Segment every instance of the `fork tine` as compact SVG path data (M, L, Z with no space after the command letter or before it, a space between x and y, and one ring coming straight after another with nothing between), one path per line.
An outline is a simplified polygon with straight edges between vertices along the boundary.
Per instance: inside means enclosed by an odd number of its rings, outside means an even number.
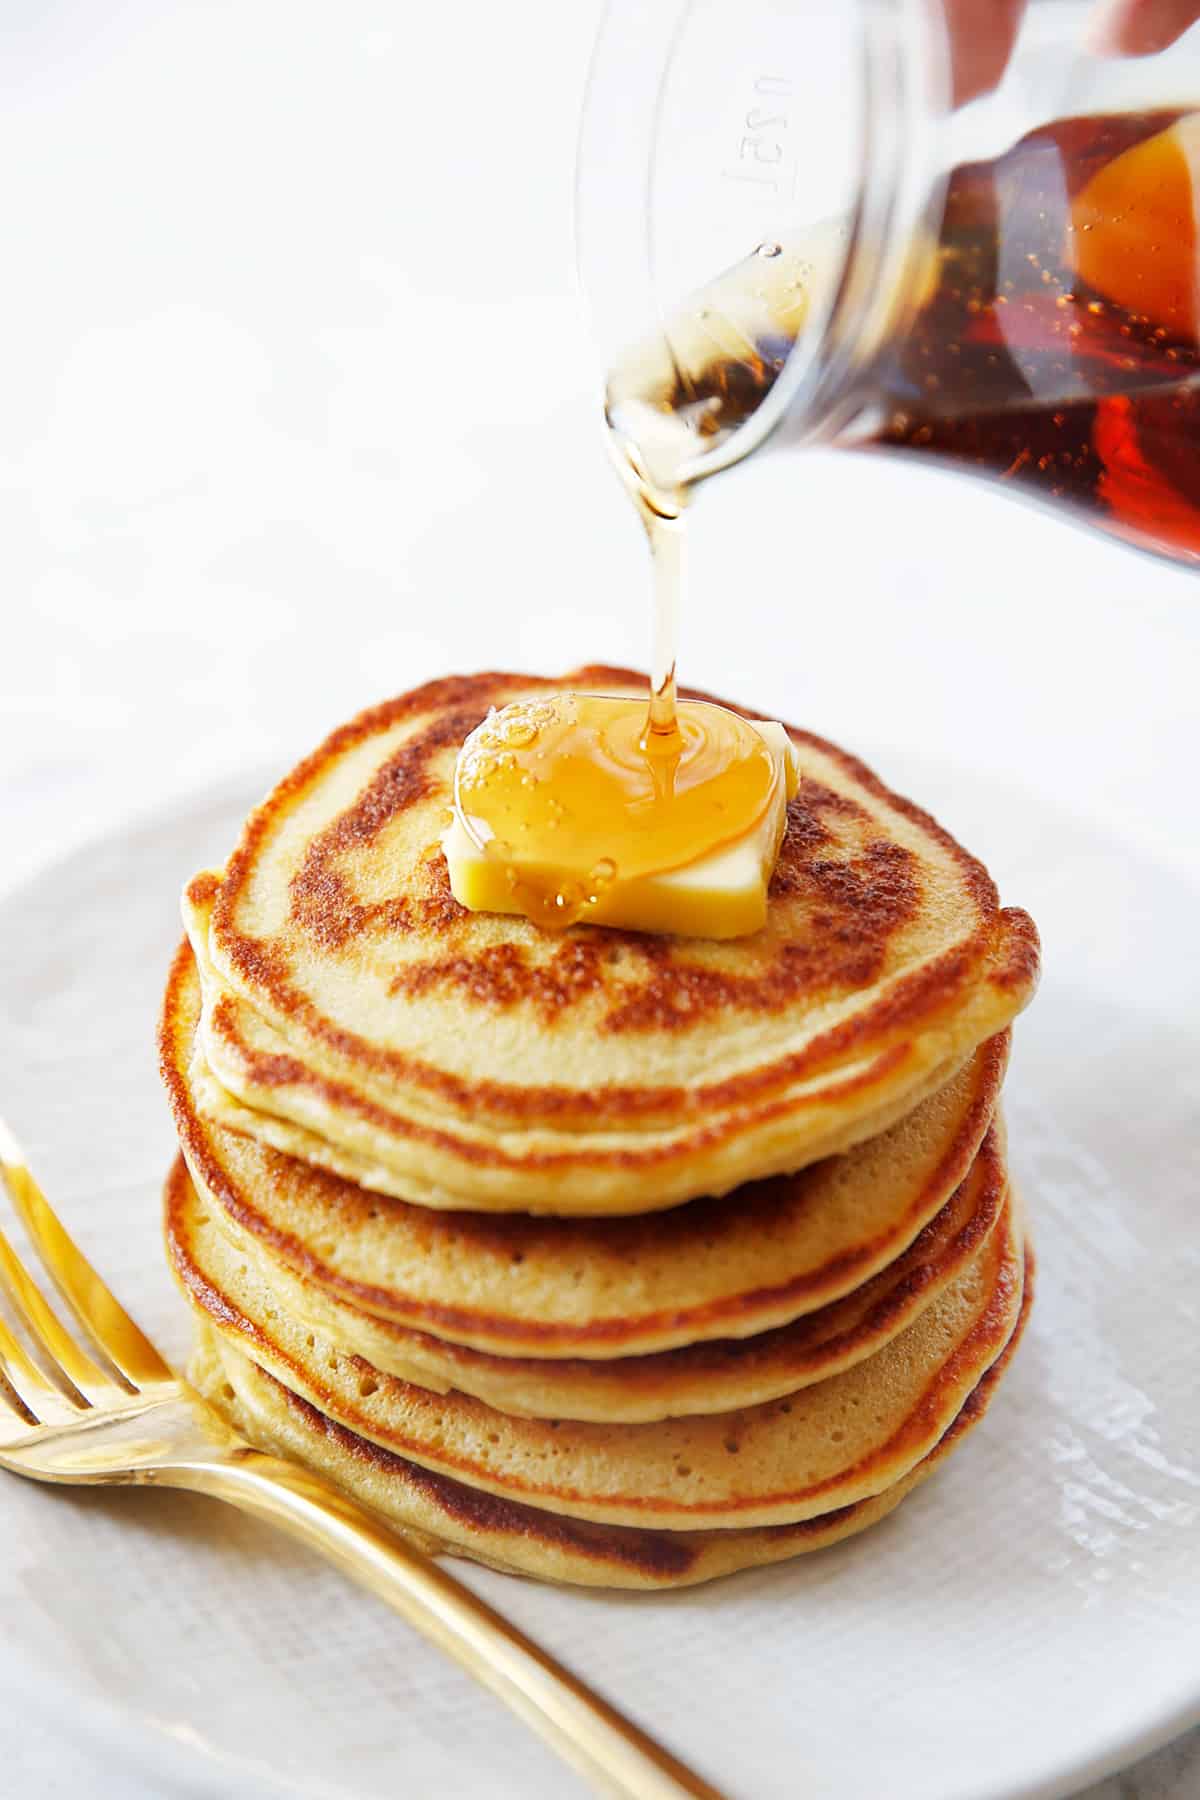
M3 1234L0 1230L0 1286L7 1294L13 1306L46 1354L84 1402L95 1397L99 1390L113 1390L117 1385L108 1373L100 1369L67 1332Z
M175 1379L170 1368L104 1284L61 1225L32 1174L20 1146L8 1126L0 1118L0 1168L12 1202L46 1266L73 1311L122 1375L135 1385Z
M79 1417L86 1404L81 1397L78 1407L37 1367L4 1321L0 1318L0 1375L32 1423L55 1424ZM3 1389L0 1387L0 1416L3 1412Z

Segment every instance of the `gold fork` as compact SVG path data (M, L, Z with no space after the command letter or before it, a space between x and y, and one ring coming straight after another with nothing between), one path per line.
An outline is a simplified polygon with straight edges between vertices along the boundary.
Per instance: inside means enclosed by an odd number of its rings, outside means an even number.
M0 1231L0 1285L28 1335L28 1347L0 1316L0 1468L50 1483L173 1487L213 1496L270 1522L321 1553L380 1598L502 1700L569 1763L604 1791L639 1800L677 1800L682 1794L720 1800L720 1795L466 1588L319 1475L250 1447L176 1374L121 1307L52 1212L12 1133L0 1119L0 1166L13 1206L64 1301L104 1360L82 1349Z

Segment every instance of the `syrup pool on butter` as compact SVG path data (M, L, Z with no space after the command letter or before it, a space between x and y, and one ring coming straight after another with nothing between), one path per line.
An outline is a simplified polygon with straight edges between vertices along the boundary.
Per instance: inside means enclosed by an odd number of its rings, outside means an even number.
M565 694L511 705L493 714L465 741L456 766L454 812L443 842L454 897L469 910L524 915L544 928L561 929L576 922L719 939L749 935L765 924L768 888L797 780L796 754L781 724L749 721L709 702L681 702L676 734L664 739L647 729L645 700Z

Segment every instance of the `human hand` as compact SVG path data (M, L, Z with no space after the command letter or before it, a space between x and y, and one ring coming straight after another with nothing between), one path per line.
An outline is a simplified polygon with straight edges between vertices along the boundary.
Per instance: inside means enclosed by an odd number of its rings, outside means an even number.
M941 0L951 49L952 104L957 107L996 87L1002 78L1020 28L1027 0ZM1200 0L1105 0L1097 12L1088 41L1094 54L1133 57L1154 54L1174 43L1200 16Z

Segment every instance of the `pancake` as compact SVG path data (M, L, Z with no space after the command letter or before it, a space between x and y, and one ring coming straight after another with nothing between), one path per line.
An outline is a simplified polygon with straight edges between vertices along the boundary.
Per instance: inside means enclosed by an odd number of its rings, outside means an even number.
M565 687L644 694L645 681L629 672L591 666L556 681L496 673L436 681L368 711L330 736L250 817L226 869L190 883L184 913L205 989L197 1077L206 1109L226 1124L380 1192L431 1208L585 1214L642 1213L807 1165L882 1132L950 1078L980 1044L1002 1031L1033 994L1039 959L1036 931L1025 913L1001 908L987 872L937 824L831 743L793 729L802 774L770 890L767 926L749 938L721 943L583 927L548 935L521 918L467 913L451 897L441 843L457 746L493 705Z
M782 1400L730 1412L636 1425L513 1418L457 1391L441 1395L386 1374L289 1318L261 1274L215 1230L187 1244L169 1240L170 1261L186 1298L218 1334L335 1422L415 1463L490 1493L567 1516L620 1525L656 1525L674 1530L793 1523L879 1494L906 1475L933 1448L1013 1332L1022 1297L1023 1243L1011 1198L998 1225L958 1277L903 1331L868 1360Z
M903 1330L961 1271L995 1225L1006 1197L1007 1179L999 1132L993 1125L969 1173L942 1209L897 1260L853 1293L792 1323L750 1338L717 1340L659 1353L610 1361L498 1357L378 1319L323 1292L269 1253L216 1206L199 1200L181 1157L169 1176L165 1196L167 1244L174 1262L204 1267L206 1234L220 1230L240 1256L253 1262L286 1316L318 1334L339 1353L350 1352L379 1370L439 1393L457 1389L511 1415L613 1422L643 1422L762 1404L854 1366Z
M991 1121L1006 1066L1008 1033L988 1040L946 1084L884 1135L792 1176L757 1182L728 1195L637 1218L578 1219L438 1212L376 1194L216 1124L202 1112L194 1090L193 1052L201 995L192 955L184 945L170 975L160 1029L160 1061L183 1153L201 1198L274 1263L282 1261L324 1294L402 1327L498 1356L609 1361L707 1341L755 1336L822 1308L864 1284L903 1254L964 1181Z
M931 1452L890 1488L877 1496L795 1524L757 1529L672 1532L588 1524L478 1492L408 1461L347 1430L286 1388L229 1343L201 1325L190 1374L195 1385L244 1437L268 1452L296 1459L318 1469L432 1554L454 1553L499 1570L560 1582L641 1590L691 1586L738 1570L773 1563L834 1544L878 1522L942 1464L984 1415L1018 1342L1032 1294L1032 1258L1027 1256L1022 1312L1011 1338Z

